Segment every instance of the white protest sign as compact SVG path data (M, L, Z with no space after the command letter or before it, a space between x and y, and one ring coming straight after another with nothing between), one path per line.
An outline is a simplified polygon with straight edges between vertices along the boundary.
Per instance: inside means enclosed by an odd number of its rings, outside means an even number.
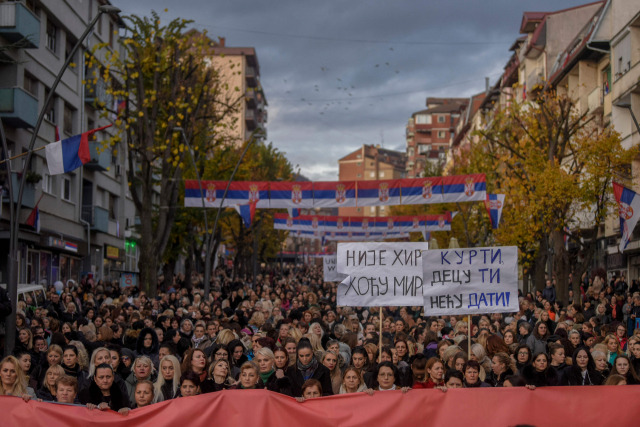
M424 286L423 290L425 315L429 316L462 314L519 312L518 289L518 247L490 247L488 248L476 248L433 250L423 253Z
M349 276L337 286L337 305L342 306L418 306L423 304L423 278L422 255L429 245L423 242L369 242L367 243L339 243L337 251L337 271Z
M333 255L327 255L323 256L323 262L324 282L331 282L342 281L347 276L337 272L337 255L335 254Z

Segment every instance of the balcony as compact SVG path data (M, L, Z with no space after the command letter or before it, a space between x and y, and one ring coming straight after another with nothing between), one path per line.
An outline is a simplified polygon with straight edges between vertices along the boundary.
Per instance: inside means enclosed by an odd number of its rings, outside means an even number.
M602 107L602 89L598 87L596 87L588 96L588 104L589 112L595 112L598 108Z
M33 96L21 88L4 88L0 90L0 116L4 122L13 127L20 128L32 128L36 125L38 114L38 100Z
M40 37L40 21L23 3L4 3L0 5L0 33L4 38L13 43L18 43L20 48L38 48Z
M111 166L112 149L108 143L103 141L95 141L89 143L90 148L91 160L84 165L84 166L90 170L105 171Z
M107 85L105 81L99 78L95 84L94 84L92 79L87 80L85 87L85 102L90 104L94 104L96 102L100 103L104 103L104 107L112 108L113 104L113 96L107 93Z
M542 68L536 67L532 72L528 74L526 82L527 87L527 92L531 92L538 85L542 85L544 82L544 76Z
M245 121L247 129L247 130L252 131L256 128L257 125L256 114L255 110L250 109L246 109L245 114Z
M247 68L246 66L245 76L247 83L249 87L257 87L258 85L258 77L255 68L253 67L248 66Z
M255 92L253 91L248 91L245 95L246 102L248 108L256 108L257 106L257 97Z
M82 209L81 218L90 224L91 230L106 233L108 233L109 227L109 213L106 209L96 206L87 205L83 205Z
M35 204L35 185L28 182L25 182L22 201L22 207L27 208L34 208ZM13 194L14 203L17 203L19 187L20 174L16 172L11 173ZM7 204L10 200L8 190L5 190L2 197L2 202ZM3 172L0 176L3 181L5 176L6 178L6 173L3 169Z

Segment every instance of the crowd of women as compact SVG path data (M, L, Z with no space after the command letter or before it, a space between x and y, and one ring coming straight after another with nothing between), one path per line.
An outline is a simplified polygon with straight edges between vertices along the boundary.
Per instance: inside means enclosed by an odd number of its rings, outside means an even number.
M521 296L519 313L473 316L470 320L459 316L425 317L421 307L387 308L383 311L335 306L336 283L323 283L320 269L312 265L281 269L265 270L254 283L230 278L226 269L218 268L209 301L205 301L198 286L188 286L175 277L154 300L137 290L89 280L50 288L46 306L37 308L30 299L19 303L17 343L14 354L0 361L0 395L87 406L91 409L118 411L125 415L129 410L172 399L233 389L265 389L303 400L335 394L438 388L443 391L452 388L576 386L638 384L640 368L640 329L635 329L635 319L640 317L640 290L635 282L630 286L620 286L616 278L605 288L601 282L584 281L578 300L565 307L559 302L546 300L542 292Z

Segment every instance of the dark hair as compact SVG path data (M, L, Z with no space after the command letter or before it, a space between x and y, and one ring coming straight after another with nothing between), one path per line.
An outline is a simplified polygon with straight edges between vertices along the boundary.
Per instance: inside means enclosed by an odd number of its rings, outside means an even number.
M522 377L518 375L511 375L506 377L504 381L508 381L515 387L524 387L526 384L526 380Z
M95 371L97 374L97 370L100 369L109 369L113 376L114 371L112 366L110 364L106 363L103 363L95 367ZM94 379L96 376L97 375L94 375Z
M526 349L528 353L528 357L527 361L523 364L527 364L531 362L532 360L532 352L530 348L525 344L520 344L516 349L514 353L516 357L516 361L518 364L517 359L517 357L520 350L522 349Z
M183 373L180 378L180 385L182 385L185 380L189 380L190 381L197 387L201 386L200 376L196 373L193 371L188 371L184 373Z
M78 355L78 350L76 346L74 345L65 345L63 348L63 353L67 350L72 350L77 357Z
M311 378L313 379L309 379L304 382L301 389L301 393L304 394L305 390L308 388L315 387L313 386L317 387L321 395L323 394L322 384L316 379Z
M468 360L465 364L463 368L463 373L466 373L467 368L471 368L476 369L479 373L480 371L480 365L477 361L473 360Z
M386 367L392 369L394 377L394 384L396 384L397 385L399 380L398 369L392 362L386 361L378 364L375 369L373 379L374 377L374 388L380 387L379 386L378 379L377 379L381 368Z
M462 382L464 382L464 378L463 373L459 371L454 369L449 369L445 374L444 379L445 385L449 380L449 379L453 377L458 379Z
M531 361L532 363L541 355L543 355L545 358L547 363L547 367L546 367L544 372L545 372L549 369L550 365L550 359L549 355L545 352L538 352L532 357Z
M313 352L313 348L308 338L302 337L304 338L301 338L297 345L296 350L296 355L298 354L300 350L307 348Z

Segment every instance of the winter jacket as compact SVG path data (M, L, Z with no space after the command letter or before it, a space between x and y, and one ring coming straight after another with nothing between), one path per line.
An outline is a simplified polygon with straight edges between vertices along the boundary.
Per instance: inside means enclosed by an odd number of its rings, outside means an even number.
M292 396L292 392L291 381L286 375L282 378L277 378L275 370L263 385L265 389L282 394L289 396Z
M523 377L525 378L527 385L533 385L537 387L552 386L558 385L558 378L555 370L549 367L544 371L540 372L535 369L533 365L529 365L523 368Z
M82 404L86 405L87 403L91 403L95 405L105 402L109 404L109 408L115 411L117 411L122 408L131 408L131 403L127 395L123 393L120 387L114 382L110 389L110 397L104 397L101 391L95 381L91 381L90 385L79 391L79 399Z
M535 334L531 334L526 340L526 344L532 352L532 355L535 355L539 353L546 353L547 345L546 341L536 338Z
M159 366L159 358L158 354L159 350L159 343L157 335L155 331L151 328L143 328L138 336L136 343L136 349L135 353L136 357L141 356L145 356L149 357L152 361L157 370ZM147 334L151 334L152 339L152 343L151 347L144 348L144 338Z
M318 366L311 378L319 381L322 386L323 396L328 396L333 395L332 386L329 369L318 362ZM286 376L290 379L291 385L291 396L296 397L302 397L302 387L305 381L300 371L295 364L287 369Z
M505 379L509 376L514 375L512 368L507 368L507 370L501 374L497 375L492 371L486 376L485 382L494 387L503 387Z

